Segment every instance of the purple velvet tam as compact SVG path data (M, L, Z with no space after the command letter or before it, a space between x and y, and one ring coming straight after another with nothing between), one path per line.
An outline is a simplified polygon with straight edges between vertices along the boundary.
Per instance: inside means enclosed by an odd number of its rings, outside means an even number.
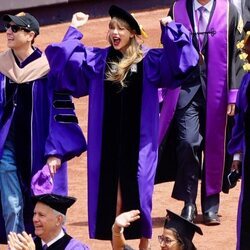
M51 193L53 189L53 180L50 173L49 167L46 163L43 168L36 173L32 178L31 184L31 188L33 192L34 195L39 195L44 194Z

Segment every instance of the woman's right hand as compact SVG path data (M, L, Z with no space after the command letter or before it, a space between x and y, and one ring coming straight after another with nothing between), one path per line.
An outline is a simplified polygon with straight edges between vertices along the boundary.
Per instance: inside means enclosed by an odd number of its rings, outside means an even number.
M115 224L120 227L127 227L131 224L130 223L135 221L139 219L140 217L140 211L138 210L130 210L132 211L125 212L117 216L115 220Z
M77 28L78 28L86 24L88 20L89 16L90 15L85 14L82 12L78 12L74 14L73 13L71 24L72 27Z
M171 17L172 16L168 16L160 19L160 23L165 26L171 22L173 21Z

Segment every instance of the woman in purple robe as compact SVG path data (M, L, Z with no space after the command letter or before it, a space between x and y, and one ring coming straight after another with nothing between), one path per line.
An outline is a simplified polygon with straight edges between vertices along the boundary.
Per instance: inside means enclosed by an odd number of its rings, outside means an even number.
M159 116L158 93L158 88L167 86L167 83L179 83L175 79L197 63L198 57L192 46L186 29L182 25L171 22L167 25L168 18L161 19L163 49L148 49L141 46L138 38L142 33L140 26L133 16L126 11L116 6L111 6L109 12L111 19L108 32L108 39L111 46L106 48L85 47L80 40L83 35L75 28L85 24L89 16L82 13L76 13L73 17L71 26L66 34L62 43L50 45L45 51L51 67L51 73L57 76L61 85L61 90L66 91L76 97L89 95L88 142L88 211L90 238L108 240L112 239L111 227L116 216L122 212L134 209L140 210L141 218L124 232L127 239L141 238L139 249L148 249L152 231L151 213L152 205L152 197L157 160L158 142L158 120Z

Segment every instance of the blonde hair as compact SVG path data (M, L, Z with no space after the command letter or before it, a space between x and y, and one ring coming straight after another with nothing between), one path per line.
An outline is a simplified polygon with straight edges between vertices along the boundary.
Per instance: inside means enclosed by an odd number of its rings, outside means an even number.
M122 59L118 62L108 62L108 69L106 73L106 79L109 81L113 81L113 82L121 84L122 87L126 87L125 79L129 71L132 64L136 64L140 62L143 58L143 52L141 46L142 45L138 43L136 34L130 39L130 43ZM117 22L117 23L125 28L132 33L133 31L127 22L117 18L113 18L110 22L111 25L113 22ZM111 45L111 42L110 37L108 37L108 38Z

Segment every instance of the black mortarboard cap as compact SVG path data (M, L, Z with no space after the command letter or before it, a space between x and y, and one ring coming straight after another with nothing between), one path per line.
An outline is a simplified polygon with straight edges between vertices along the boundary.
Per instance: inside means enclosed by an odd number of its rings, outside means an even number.
M130 13L123 9L115 5L112 5L109 10L109 16L110 14L111 18L116 17L127 22L131 28L131 29L135 30L137 35L141 35L141 32L140 27L137 21L136 20Z
M76 199L76 198L68 196L63 196L55 194L42 194L44 195L33 196L32 199L35 204L38 202L44 203L53 209L65 215L66 215L67 209L73 205L75 203Z
M12 21L17 25L24 27L28 30L33 31L38 35L39 33L39 23L35 17L28 13L22 12L21 12L16 15L13 15L5 14L2 19L6 22L10 22Z
M165 221L164 228L172 229L170 228L172 228L176 230L176 232L181 236L179 237L184 237L191 241L191 243L195 233L196 232L201 235L203 235L203 233L200 227L199 227L193 223L178 215L169 210L167 210L167 217Z

